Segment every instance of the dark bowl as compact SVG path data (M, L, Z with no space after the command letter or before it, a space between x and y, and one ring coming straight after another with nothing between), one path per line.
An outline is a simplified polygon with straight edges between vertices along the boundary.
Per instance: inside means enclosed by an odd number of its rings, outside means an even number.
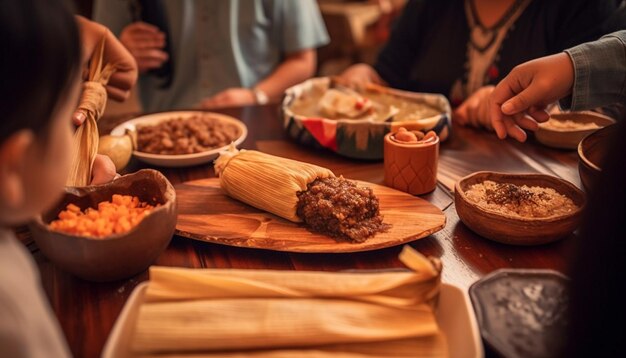
M579 224L583 208L586 202L585 194L574 185L562 179L542 174L514 174L490 172L484 171L471 174L457 181L455 188L455 205L457 213L462 222L473 231L484 237L501 243L517 245L537 245L552 242L563 238L575 230ZM525 218L486 210L466 197L465 191L474 184L480 183L486 180L502 183L510 183L518 185L538 186L552 188L559 193L571 199L578 208L570 213L561 215L537 218Z
M592 133L587 136L579 143L578 147L579 165L578 164L580 178L586 191L589 191L593 184L602 173L601 164L608 153L609 146L618 129L617 125L610 125Z
M473 284L468 290L484 343L500 356L508 358L545 357L556 357L563 347L565 331L569 320L567 309L569 302L569 279L560 273L552 270L520 269L500 269L489 274Z
M174 233L177 216L176 194L172 185L159 171L146 169L122 177L112 182L102 185L83 187L69 187L65 189L65 194L59 203L52 209L35 219L29 226L35 242L47 258L64 270L86 280L93 281L112 281L130 277L145 270L161 253L168 245ZM156 208L137 225L127 233L113 235L103 238L82 237L50 230L48 226L69 203L75 204L83 210L89 207L95 208L101 201L110 201L113 194L132 195L152 205L162 204Z

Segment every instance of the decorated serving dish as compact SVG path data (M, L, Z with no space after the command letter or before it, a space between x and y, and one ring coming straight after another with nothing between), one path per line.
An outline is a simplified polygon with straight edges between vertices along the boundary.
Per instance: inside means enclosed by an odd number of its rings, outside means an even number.
M384 136L388 133L396 131L401 127L411 130L427 131L434 130L443 142L449 136L451 107L444 95L421 93L415 93L397 90L375 85L369 85L358 91L341 86L329 77L311 79L288 89L283 100L281 109L284 126L289 136L301 144L327 148L343 156L360 159L383 159Z

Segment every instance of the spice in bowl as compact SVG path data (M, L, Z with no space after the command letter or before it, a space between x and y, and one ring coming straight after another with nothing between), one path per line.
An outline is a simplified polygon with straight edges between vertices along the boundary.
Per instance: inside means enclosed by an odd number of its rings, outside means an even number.
M486 210L502 214L517 216L525 218L541 218L564 215L576 211L578 207L573 200L551 188L536 186L518 185L510 183L498 183L490 180L486 180L481 183L474 184L465 192L466 198Z
M140 201L138 197L126 195L114 194L111 201L104 201L99 203L97 209L89 208L83 211L77 206L71 203L67 205L66 210L61 211L58 215L58 219L51 222L49 226L51 230L62 232L73 235L94 238L104 238L111 235L126 233L139 224L154 208L160 205L155 206Z

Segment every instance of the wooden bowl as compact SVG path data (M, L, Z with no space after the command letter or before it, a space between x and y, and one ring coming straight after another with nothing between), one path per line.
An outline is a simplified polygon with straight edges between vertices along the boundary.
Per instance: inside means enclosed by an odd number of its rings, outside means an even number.
M503 243L517 245L535 245L549 243L563 238L576 229L579 224L582 211L586 201L584 193L574 185L564 180L555 177L539 174L510 174L490 172L477 172L460 179L455 186L455 206L461 221L473 231L486 238ZM482 182L486 180L503 183L510 183L518 185L537 186L553 188L558 192L572 199L578 209L571 213L563 215L540 218L525 218L489 211L468 200L464 192L472 185Z
M176 194L172 185L159 171L146 169L122 177L112 182L102 185L83 187L67 187L62 199L55 207L34 220L29 226L35 241L45 256L61 268L81 278L91 281L111 281L130 277L146 269L168 245L174 233L177 216ZM82 237L50 230L47 224L58 217L58 213L66 208L70 202L84 210L88 207L96 207L99 202L111 200L113 194L134 195L144 202L162 205L156 208L137 225L127 233L113 235L103 238Z
M598 130L600 128L586 129L555 129L549 126L545 123L539 124L539 129L535 132L535 136L538 141L543 144L550 147L565 149L576 149L581 140L588 135ZM555 114L551 115L551 119L562 120L568 120L580 123L594 123L601 128L615 123L615 120L607 116L595 112L586 111L582 112L572 112Z
M601 165L605 157L608 153L610 143L617 130L617 125L611 125L594 132L587 136L579 143L578 147L579 165L578 164L580 178L586 191L589 191L593 185L593 183L602 173Z

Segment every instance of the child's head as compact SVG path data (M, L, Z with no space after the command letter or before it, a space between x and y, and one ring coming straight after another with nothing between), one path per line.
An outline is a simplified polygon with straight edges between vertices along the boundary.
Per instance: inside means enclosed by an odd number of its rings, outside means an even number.
M80 49L79 34L75 20L68 6L61 0L0 1L0 125L0 225L10 225L22 222L48 207L58 197L65 181L69 167L71 138L71 115L77 103L79 91Z

